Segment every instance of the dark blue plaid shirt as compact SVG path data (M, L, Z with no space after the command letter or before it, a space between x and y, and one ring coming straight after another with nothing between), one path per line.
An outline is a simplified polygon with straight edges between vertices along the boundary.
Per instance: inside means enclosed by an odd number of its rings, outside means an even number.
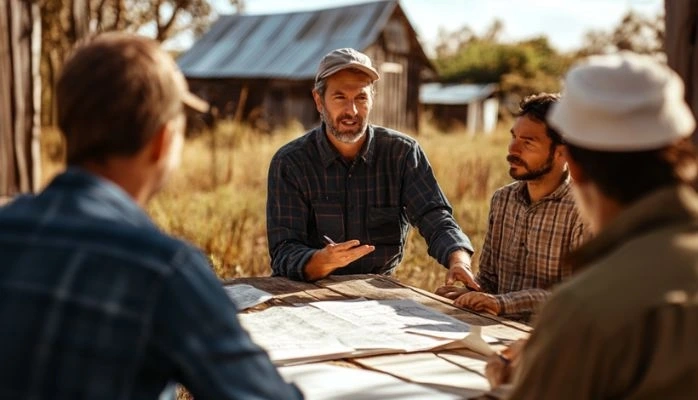
M0 209L0 399L157 399L161 393L172 394L173 380L182 383L199 399L293 399L301 397L294 387L284 383L266 355L239 325L234 307L211 270L205 257L196 249L159 231L126 193L112 183L74 168L57 177L39 196L22 197Z
M452 209L437 182L426 156L415 140L398 132L378 126L368 126L367 139L361 152L353 162L346 162L326 138L323 125L282 147L272 159L269 172L267 208L267 229L273 274L300 280L305 280L303 269L313 253L325 245L322 236L326 235L338 243L353 239L376 246L375 251L336 271L335 274L391 273L402 259L407 234L410 224L415 225L427 242L429 254L443 265L447 266L449 254L456 250L465 249L472 252L472 246L451 215Z

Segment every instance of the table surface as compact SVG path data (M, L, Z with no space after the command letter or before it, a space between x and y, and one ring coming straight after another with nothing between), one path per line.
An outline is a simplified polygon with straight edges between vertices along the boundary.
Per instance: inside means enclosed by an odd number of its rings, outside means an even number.
M247 284L273 294L274 298L265 303L244 311L246 313L259 311L276 306L284 306L327 300L341 300L361 298L373 300L407 299L415 301L471 325L482 327L482 334L497 339L493 347L503 347L515 340L528 337L531 328L527 325L503 319L493 316L480 314L453 306L452 301L424 290L403 284L391 277L380 275L348 275L344 276L333 276L311 283L294 281L280 277L260 277L240 278L228 281L225 285L240 284ZM466 371L467 360L485 360L485 357L466 349L450 349L437 351L433 350L417 355L421 360L425 357L432 357L447 361L449 366L463 369L464 374L473 374L473 369ZM426 378L421 382L418 376L410 376L409 380L445 392L458 395L464 398L482 398L482 390L469 389L465 383L450 387L444 383L437 384L440 379ZM363 365L360 358L354 358L327 362L332 364L364 369L372 369ZM414 361L414 357L407 357L404 353L380 357L393 357L398 364L401 359Z

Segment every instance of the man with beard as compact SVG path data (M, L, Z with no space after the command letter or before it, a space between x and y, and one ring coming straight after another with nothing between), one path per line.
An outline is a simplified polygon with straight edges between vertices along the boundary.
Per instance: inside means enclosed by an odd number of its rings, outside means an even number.
M569 255L576 275L558 287L542 309L533 333L527 342L506 353L511 359L506 363L499 357L491 359L485 371L493 386L513 380L513 389L507 399L698 399L698 345L698 196L692 187L698 168L695 149L690 140L696 122L685 100L683 83L676 73L653 57L623 52L617 54L591 57L571 69L565 79L565 92L560 102L551 109L549 121L561 132L566 144L565 154L575 183L574 196L584 220L588 221L595 237Z
M483 291L471 291L463 287L445 286L437 289L436 293L455 300L455 305L481 312L527 321L531 315L549 295L550 288L571 274L571 270L563 262L564 256L584 239L584 230L570 190L571 181L562 152L562 142L559 134L547 124L546 115L550 106L558 101L559 95L543 93L527 97L521 102L519 114L512 129L507 160L510 166L509 173L516 181L496 191L492 197L488 229L480 258L477 280Z
M393 130L368 124L374 98L374 82L380 78L369 57L353 49L345 48L332 51L322 59L317 72L313 96L322 121L321 125L282 147L271 160L268 183L267 216L268 239L273 274L297 280L313 281L334 274L391 274L402 259L409 225L416 225L429 246L429 254L449 269L446 280L448 284L458 280L479 289L470 270L470 259L473 249L469 239L464 235L451 214L451 208L436 180L425 154L414 139Z

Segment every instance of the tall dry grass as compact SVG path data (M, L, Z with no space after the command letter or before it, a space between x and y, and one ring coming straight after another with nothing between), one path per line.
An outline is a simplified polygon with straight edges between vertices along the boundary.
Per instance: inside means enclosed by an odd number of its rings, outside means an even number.
M265 227L265 208L268 166L274 152L282 145L303 133L302 127L292 126L269 135L255 132L243 126L230 123L220 123L214 134L206 133L187 141L181 167L172 177L166 188L152 200L148 210L153 219L167 232L196 244L210 256L216 274L223 279L245 276L264 276L270 274ZM453 207L455 218L474 243L477 249L481 248L486 228L489 199L495 189L509 181L505 159L506 147L508 140L507 127L491 135L470 136L463 132L444 134L427 127L417 137L431 162L437 178ZM414 228L410 234L404 259L396 274L402 282L428 290L433 290L445 280L445 269L427 255L426 243ZM45 156L44 168L46 180L62 169L63 142L55 130L45 130L42 142Z

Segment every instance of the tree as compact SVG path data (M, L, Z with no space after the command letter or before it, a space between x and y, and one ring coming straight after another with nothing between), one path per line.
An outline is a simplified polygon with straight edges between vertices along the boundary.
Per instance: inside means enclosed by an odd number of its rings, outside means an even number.
M39 144L40 132L39 113L40 103L38 94L40 89L39 67L40 29L38 4L32 1L20 0L4 0L4 4L0 7L0 204L4 196L12 196L18 193L36 191L40 182L40 149Z
M55 121L55 106L53 96L53 89L61 67L73 46L85 37L103 32L118 30L136 32L150 36L161 42L169 40L186 31L192 31L196 35L200 35L212 22L212 9L207 0L38 0L41 11L42 41L43 45L41 74L44 82L43 102L45 109L43 116L44 123L52 125ZM240 12L244 6L244 0L229 0Z
M648 54L663 57L663 48L665 29L664 16L660 14L653 16L646 17L631 10L626 13L616 27L611 31L593 30L586 33L582 46L577 55L581 57L590 55L611 53L623 50L627 50L642 54Z
M436 46L436 57L433 61L442 80L447 82L498 83L503 92L507 95L506 103L516 104L521 97L529 94L543 91L554 92L560 89L560 78L570 65L571 58L557 53L551 46L547 38L543 36L512 43L500 42L504 26L501 21L495 20L482 36L478 36L467 26L450 33L442 31Z

